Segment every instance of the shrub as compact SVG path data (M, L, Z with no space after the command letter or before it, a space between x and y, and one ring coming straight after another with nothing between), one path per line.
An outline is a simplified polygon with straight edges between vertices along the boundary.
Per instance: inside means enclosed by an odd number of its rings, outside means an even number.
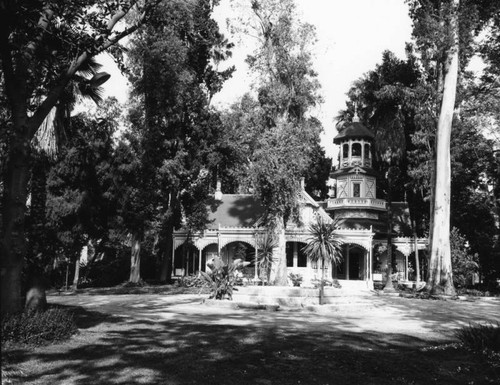
M478 352L492 351L500 353L500 325L497 321L497 324L469 324L469 326L461 329L456 332L456 336L463 346L471 350Z
M236 291L235 285L237 285L241 279L237 274L240 269L249 264L249 262L244 262L239 259L235 260L229 265L225 265L223 261L219 258L215 258L213 263L207 264L211 271L209 272L200 272L201 276L205 281L205 284L210 288L210 294L209 298L212 299L221 300L227 297L230 300L232 300L233 291Z
M451 256L453 272L453 279L455 287L460 288L470 286L473 282L473 278L479 269L479 262L477 254L471 254L467 246L467 240L455 227L451 229L450 240Z
M72 313L60 308L49 308L48 310L40 312L26 311L19 313L2 317L1 324L1 338L2 344L5 342L16 342L31 345L38 345L66 339L73 335L77 330Z
M291 273L290 272L289 277L292 282L293 286L297 287L301 287L300 286L303 280L303 277L299 274Z
M275 261L275 258L273 254L273 250L277 245L278 243L272 233L262 233L257 238L257 244L258 252L255 261L257 265L259 272L259 276L261 280L264 284L270 284L271 269Z
M339 283L338 279L331 279L333 280L324 279L323 282L324 282L324 286L330 286L336 288L342 288L341 284ZM321 285L321 280L319 279L312 279L311 282L314 288L318 289Z
M205 282L202 278L197 276L198 275L193 275L191 276L186 276L182 277L178 280L177 281L177 285L180 287L201 287L205 286Z

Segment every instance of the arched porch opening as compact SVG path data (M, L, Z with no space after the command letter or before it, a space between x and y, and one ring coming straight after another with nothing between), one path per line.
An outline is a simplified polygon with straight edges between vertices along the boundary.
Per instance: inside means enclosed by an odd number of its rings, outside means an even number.
M202 271L206 272L208 267L207 265L213 261L218 255L218 244L216 243L212 243L208 245L207 245L202 249L201 266L201 271Z
M255 247L249 243L244 241L234 241L227 244L221 248L221 259L225 264L229 264L238 259L249 263L248 265L241 269L241 274L242 272L244 278L252 279L256 276L255 261Z
M427 277L428 266L427 251L425 250L418 250L420 278L420 281L426 281ZM415 252L411 252L408 258L408 281L416 281L417 276L416 271L417 265L416 263Z
M401 281L407 280L408 272L407 258L394 244L392 251L393 255L391 259L393 260L392 271L392 280ZM387 269L388 257L387 249L384 245L384 250L382 251L376 252L376 257L374 263L374 272L376 271L381 276L381 280L385 282L387 273Z
M342 260L332 270L332 278L336 278L344 280L364 280L368 279L368 272L367 270L369 253L363 246L351 243L347 243L342 246Z
M174 254L174 276L181 276L194 275L198 271L199 263L199 252L197 247L191 243L186 242L181 245L175 249Z
M221 248L221 257L223 262L227 264L237 259L240 259L247 262L250 262L253 266L255 258L255 247L249 243L244 241L234 241L227 244Z

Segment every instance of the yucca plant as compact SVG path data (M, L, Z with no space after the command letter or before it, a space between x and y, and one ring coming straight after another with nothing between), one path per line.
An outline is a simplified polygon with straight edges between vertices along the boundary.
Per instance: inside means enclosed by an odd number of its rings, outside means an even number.
M250 263L237 259L226 266L220 257L216 257L213 263L209 263L208 266L211 270L209 273L201 271L199 276L203 279L210 290L210 294L209 299L221 300L227 297L227 298L232 301L233 291L237 291L236 285L238 280L237 273L240 269L248 265Z
M267 233L260 234L257 238L257 255L255 259L255 263L257 264L259 271L259 277L264 273L268 284L270 281L271 272L274 261L273 250L277 245L277 242L271 233Z
M310 236L307 241L307 245L303 249L304 253L314 262L321 262L322 270L322 276L320 288L320 305L323 304L324 290L324 268L326 263L329 262L335 264L339 263L342 259L342 243L335 231L338 226L338 220L334 220L331 222L327 222L319 215L316 222L312 223L309 227Z

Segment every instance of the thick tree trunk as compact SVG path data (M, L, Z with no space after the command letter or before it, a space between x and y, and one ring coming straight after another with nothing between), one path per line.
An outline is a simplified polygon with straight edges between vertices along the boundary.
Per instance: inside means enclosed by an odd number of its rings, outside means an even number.
M444 75L444 89L437 131L435 188L431 235L429 273L426 286L426 290L432 294L455 295L455 290L453 285L451 259L450 240L450 212L451 178L450 143L458 74L458 18L456 8L451 22L454 33L454 43L447 54L447 69ZM455 0L454 5L458 8L459 1Z
M166 232L166 239L163 241L165 245L159 248L162 252L162 257L160 277L160 282L168 282L171 280L172 270L172 261L174 256L172 255L173 251L173 235L172 237L173 229L173 225L168 224Z
M140 272L140 256L141 242L141 238L138 234L134 233L132 237L131 258L131 266L130 273L129 282L134 283L138 283L141 281Z
M416 280L417 284L421 281L420 272L420 264L419 257L418 244L416 230L414 233L415 254L415 264L416 276Z
M73 290L77 290L78 288L79 277L80 269L80 259L81 255L79 255L76 260L75 263L75 270L73 282L72 287Z
M30 195L31 201L30 207L29 222L27 226L27 237L29 240L27 254L27 265L24 270L27 277L23 290L26 290L26 309L42 311L46 306L46 297L45 290L46 288L45 275L47 259L46 219L47 185L47 171L49 167L49 163L47 157L43 154L37 154L33 159L31 170Z
M285 227L283 217L279 218L276 218L276 222L274 230L274 236L277 241L277 245L273 249L273 256L275 260L275 269L274 286L287 286L288 282L287 272L286 257L286 248Z
M2 210L2 229L0 249L1 259L1 314L13 313L22 310L21 285L21 273L27 249L25 238L25 220L27 193L27 188L29 177L29 150L30 146L28 141L18 139L12 146L4 175L4 188ZM21 131L21 126L14 129Z
M387 199L388 211L388 216L387 239L387 251L386 280L384 288L384 292L396 292L392 281L393 252L392 251L392 233L393 229L392 210L392 184L391 169L390 165L388 172L388 195Z
M172 264L174 257L173 252L173 233L176 223L179 219L180 212L178 199L176 190L172 189L169 194L168 208L169 214L166 220L165 229L163 232L164 239L162 243L165 243L162 247L163 250L162 255L163 255L160 274L160 282L170 282L172 275Z

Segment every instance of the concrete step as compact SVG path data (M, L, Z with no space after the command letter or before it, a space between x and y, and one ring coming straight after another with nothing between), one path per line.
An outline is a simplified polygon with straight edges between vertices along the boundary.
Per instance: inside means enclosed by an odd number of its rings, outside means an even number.
M233 293L233 301L249 302L261 304L278 304L284 306L300 306L313 305L319 303L319 289L300 287L261 286L246 286L237 288L238 290ZM338 303L345 299L361 296L369 296L374 295L370 290L366 281L339 281L341 288L329 287L325 287L324 298L324 303Z

